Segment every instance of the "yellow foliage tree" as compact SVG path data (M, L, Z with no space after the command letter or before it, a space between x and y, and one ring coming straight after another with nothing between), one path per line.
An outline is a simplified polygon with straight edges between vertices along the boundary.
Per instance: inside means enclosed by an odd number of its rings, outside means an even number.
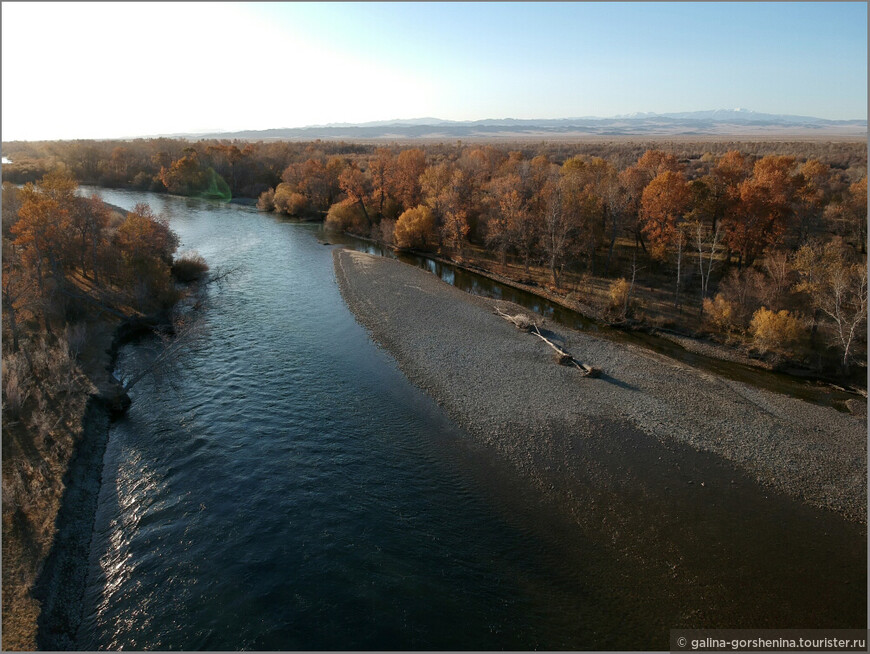
M750 331L753 337L754 344L763 352L774 350L789 353L799 344L804 332L801 322L797 317L785 310L774 312L763 306L754 313L750 326Z
M729 332L734 328L735 309L732 303L725 298L722 293L717 293L714 299L704 298L703 303L703 313L705 320L714 325L722 331Z
M401 214L396 224L394 235L394 240L397 247L408 249L427 249L437 243L435 220L431 210L426 205L420 205L415 208L407 210Z

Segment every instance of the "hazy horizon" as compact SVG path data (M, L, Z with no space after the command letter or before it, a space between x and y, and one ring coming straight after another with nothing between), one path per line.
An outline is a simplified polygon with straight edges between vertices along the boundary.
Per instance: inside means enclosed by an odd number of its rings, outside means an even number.
M3 3L2 136L4 140L98 139L305 127L427 117L456 121L499 119L539 120L585 117L605 118L637 113L671 113L747 107L756 112L816 117L829 120L861 120L867 114L866 5L862 3L29 3Z

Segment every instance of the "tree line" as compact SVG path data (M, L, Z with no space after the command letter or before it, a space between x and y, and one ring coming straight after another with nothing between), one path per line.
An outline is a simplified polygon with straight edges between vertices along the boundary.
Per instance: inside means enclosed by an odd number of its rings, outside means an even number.
M733 149L717 156L707 154L692 164L664 151L651 148L622 170L602 158L581 154L557 163L541 153L528 159L522 152L470 146L452 156L433 160L421 149L379 149L365 161L351 161L338 157L289 165L282 174L282 183L260 195L259 208L301 217L312 209L327 210L326 225L408 249L436 251L460 261L493 258L504 267L509 257L521 265L520 277L534 283L544 269L551 291L564 292L565 273L617 279L611 284L608 310L616 320L632 319L638 260L648 268L645 281L663 290L668 273L677 323L687 322L683 310L693 307L702 328L732 341L740 334L759 350L789 357L836 348L840 367L845 370L864 340L862 326L866 308L867 174L838 170L818 160L775 154L755 157ZM629 255L632 283L627 279ZM694 294L686 297L687 281Z
M191 195L258 197L259 208L299 218L324 218L329 226L404 248L435 251L452 258L480 264L563 295L573 294L600 306L615 321L634 321L686 328L819 367L833 361L846 366L866 340L856 320L866 296L861 286L866 258L866 144L807 142L668 142L652 144L626 142L491 144L429 144L413 147L328 142L324 143L140 140L125 142L59 142L4 145L14 165L4 167L5 177L21 180L55 166L65 168L80 180ZM822 260L833 279L812 281ZM825 296L839 298L835 306L827 306Z

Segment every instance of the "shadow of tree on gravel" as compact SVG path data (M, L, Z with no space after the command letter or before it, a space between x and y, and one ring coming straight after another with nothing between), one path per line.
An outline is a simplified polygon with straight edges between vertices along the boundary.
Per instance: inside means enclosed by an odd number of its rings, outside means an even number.
M640 391L639 388L626 382L613 377L603 372L597 378L621 388L632 391Z

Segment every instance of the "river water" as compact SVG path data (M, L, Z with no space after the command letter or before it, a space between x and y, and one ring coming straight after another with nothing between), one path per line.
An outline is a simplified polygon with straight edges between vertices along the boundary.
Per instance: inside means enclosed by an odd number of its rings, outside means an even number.
M320 226L283 221L245 206L137 192L98 190L105 201L127 209L142 201L169 219L184 248L194 248L212 264L236 270L223 284L209 287L197 335L169 374L145 378L132 389L133 407L110 430L77 645L84 649L598 649L666 648L668 619L676 620L684 606L645 606L629 591L621 561L548 510L544 501L471 443L432 400L406 380L390 357L376 347L345 306L334 279L331 248L320 244ZM116 374L124 378L155 354L147 342L122 349ZM864 560L867 551L849 551L861 538L861 529L849 529L835 544L847 553L834 559L838 569ZM861 615L866 568L856 577L857 594L836 597ZM814 529L839 528L839 520L814 514L803 522Z

